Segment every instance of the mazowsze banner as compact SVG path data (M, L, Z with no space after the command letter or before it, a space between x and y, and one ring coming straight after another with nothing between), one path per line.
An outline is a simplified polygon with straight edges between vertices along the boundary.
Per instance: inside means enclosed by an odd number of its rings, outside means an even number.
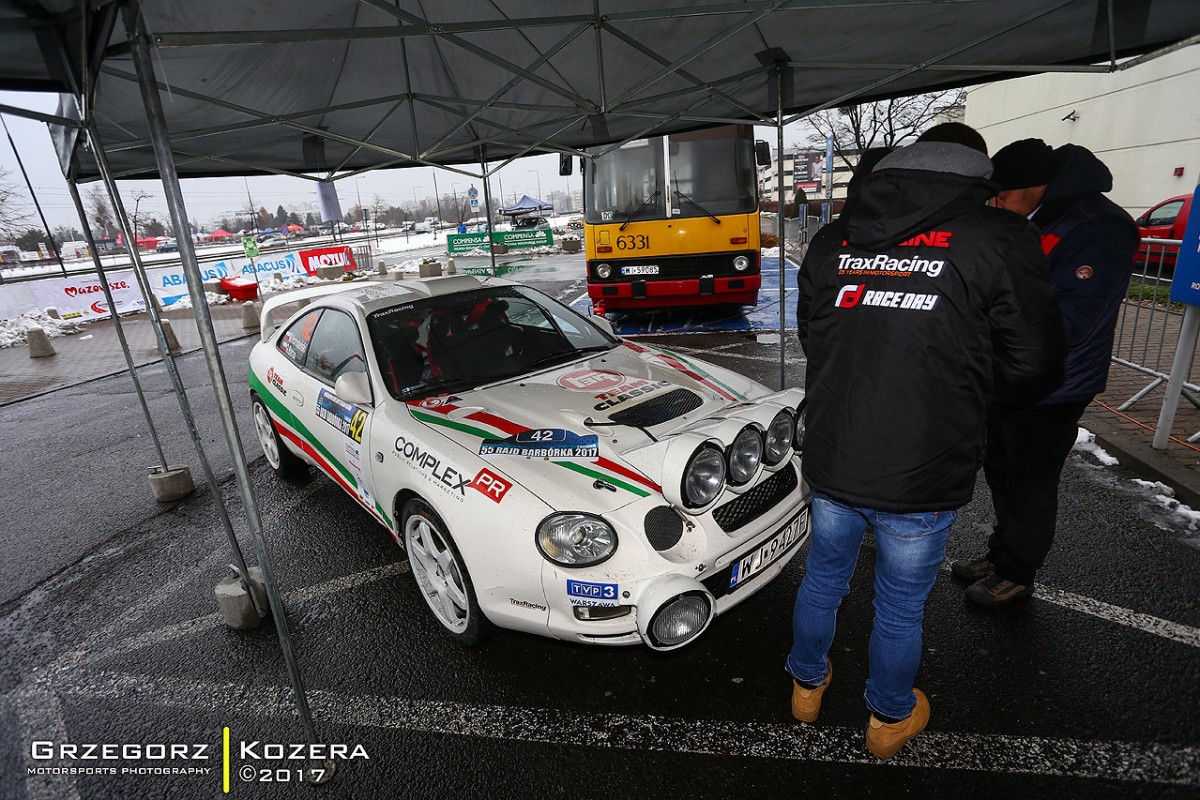
M27 285L39 307L55 307L64 319L108 317L110 311L98 275L41 279ZM143 310L145 306L131 269L107 274L109 286L119 314Z

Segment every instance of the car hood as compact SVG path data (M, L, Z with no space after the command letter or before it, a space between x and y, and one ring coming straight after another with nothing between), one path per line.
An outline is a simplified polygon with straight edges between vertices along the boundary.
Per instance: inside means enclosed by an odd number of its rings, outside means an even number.
M662 459L635 456L651 446L770 393L765 387L733 372L662 350L626 342L610 351L559 367L467 392L408 403L413 418L438 431L557 508L603 513L662 490Z

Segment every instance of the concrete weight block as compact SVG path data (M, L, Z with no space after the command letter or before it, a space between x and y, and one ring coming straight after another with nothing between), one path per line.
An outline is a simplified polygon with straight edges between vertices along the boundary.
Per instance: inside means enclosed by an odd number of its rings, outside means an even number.
M178 355L182 353L182 348L177 336L174 331L170 320L162 318L161 322L164 336L169 350L172 355Z
M195 488L189 467L180 465L168 466L165 470L159 469L153 470L149 476L152 490L156 501L162 503L175 501L183 498L191 494Z
M446 275L452 275L457 274L457 270L455 262L453 258L449 257L446 264Z
M57 308L52 306L44 308L46 315L54 319L62 319L61 315Z
M250 594L237 575L233 574L221 580L214 589L220 613L226 625L234 630L250 630L259 626L262 619L255 610ZM268 609L268 601L260 567L248 567L249 586L262 609Z
M344 275L344 268L340 266L334 266L321 266L317 267L317 273L318 277L324 280L338 280Z
M259 329L261 324L259 311L255 303L251 301L241 303L242 315L242 324L244 329Z
M44 329L39 326L29 329L26 333L29 350L29 354L30 358L40 358L53 356L57 353Z
M388 269L384 261L380 260L377 266L377 274L382 275L388 274Z

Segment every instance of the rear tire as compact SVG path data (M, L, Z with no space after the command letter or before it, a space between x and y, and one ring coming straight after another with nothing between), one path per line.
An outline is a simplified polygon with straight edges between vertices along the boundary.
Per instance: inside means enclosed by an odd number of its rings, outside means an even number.
M429 609L448 637L465 647L475 647L485 642L494 632L494 627L481 611L470 576L445 524L433 508L424 499L412 498L405 504L402 513L403 540L414 579Z
M252 401L252 405L256 434L268 464L280 478L293 477L306 472L306 464L288 449L276 430L274 422L261 398L255 395Z

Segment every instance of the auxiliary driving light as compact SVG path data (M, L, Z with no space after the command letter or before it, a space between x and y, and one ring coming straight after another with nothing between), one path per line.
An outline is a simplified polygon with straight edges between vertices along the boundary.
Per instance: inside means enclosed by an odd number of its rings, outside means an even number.
M754 478L762 461L763 449L763 437L753 425L747 425L740 430L727 450L728 478L729 483L734 486L744 485Z
M792 444L793 448L798 452L803 452L804 441L806 430L806 407L803 401L797 409L795 424L795 431Z
M764 454L764 461L769 466L774 466L786 458L791 449L795 431L795 427L792 413L787 410L780 410L772 420L766 431Z
M671 574L657 580L642 592L637 604L638 630L644 641L650 648L661 651L677 648L693 640L706 629L715 615L715 601L710 593L695 579L677 574Z

